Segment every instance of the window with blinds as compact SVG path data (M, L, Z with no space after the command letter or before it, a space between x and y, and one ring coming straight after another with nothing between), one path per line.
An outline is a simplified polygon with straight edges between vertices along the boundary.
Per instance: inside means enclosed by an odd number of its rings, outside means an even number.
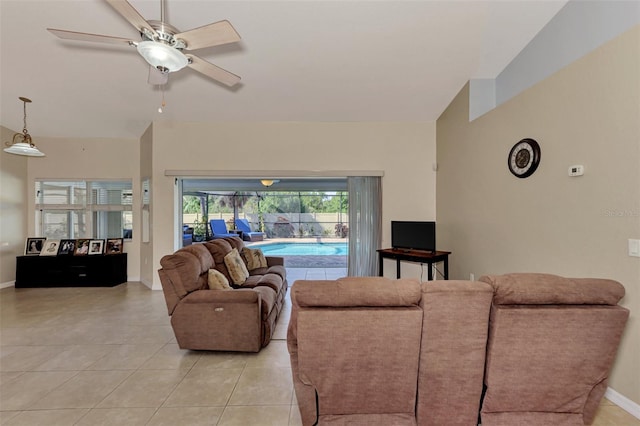
M62 239L69 238L96 238L100 239L124 237L131 238L132 234L132 181L128 180L124 181L117 180L111 181L84 181L68 180L52 181L36 180L35 185L36 226L38 234L48 238Z

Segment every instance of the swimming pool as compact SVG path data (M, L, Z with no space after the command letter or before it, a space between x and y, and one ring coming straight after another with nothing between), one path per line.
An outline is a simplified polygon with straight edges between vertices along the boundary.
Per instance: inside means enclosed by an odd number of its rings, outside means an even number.
M271 243L263 244L254 247L261 249L265 255L284 256L309 255L348 255L348 246L346 242L328 243L313 243L291 242L280 242L278 243Z

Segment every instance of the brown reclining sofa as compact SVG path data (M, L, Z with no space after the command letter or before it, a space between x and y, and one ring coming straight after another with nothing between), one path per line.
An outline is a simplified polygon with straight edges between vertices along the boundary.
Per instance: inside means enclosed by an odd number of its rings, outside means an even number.
M565 426L590 424L607 387L607 381L629 313L618 304L626 292L619 282L602 279L572 279L546 274L509 274L481 277L480 282L395 280L379 277L344 278L333 281L295 281L291 291L292 308L288 331L288 342L294 386L303 425L368 425L476 426Z
M224 258L235 249L245 255L243 241L237 237L229 237L183 247L174 253L163 257L160 261L162 268L158 271L172 325L179 347L183 349L227 351L257 352L269 343L274 332L277 320L283 307L288 286L283 258L265 256L266 266L248 270L249 275L244 282L235 284ZM226 277L232 288L228 290L211 290L209 286L210 270L216 270ZM246 266L250 264L246 256L240 257Z

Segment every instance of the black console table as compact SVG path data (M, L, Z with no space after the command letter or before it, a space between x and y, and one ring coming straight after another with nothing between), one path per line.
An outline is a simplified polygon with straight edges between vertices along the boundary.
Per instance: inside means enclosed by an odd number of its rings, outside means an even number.
M61 256L17 256L17 262L15 288L37 287L111 287L127 281L127 253L109 255Z
M400 278L400 261L406 261L424 263L428 264L428 281L433 279L432 267L433 263L444 262L444 279L448 281L448 257L451 252L444 251L426 252L427 251L395 249L390 248L388 249L381 249L377 250L379 257L379 276L383 276L383 258L396 259L396 264L397 278Z

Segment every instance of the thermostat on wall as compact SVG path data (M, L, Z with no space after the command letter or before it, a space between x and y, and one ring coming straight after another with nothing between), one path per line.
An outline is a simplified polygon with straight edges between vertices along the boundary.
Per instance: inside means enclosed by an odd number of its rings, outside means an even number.
M582 165L573 165L575 166L570 166L568 170L568 175L572 177L578 176L582 176L584 173L584 166Z

